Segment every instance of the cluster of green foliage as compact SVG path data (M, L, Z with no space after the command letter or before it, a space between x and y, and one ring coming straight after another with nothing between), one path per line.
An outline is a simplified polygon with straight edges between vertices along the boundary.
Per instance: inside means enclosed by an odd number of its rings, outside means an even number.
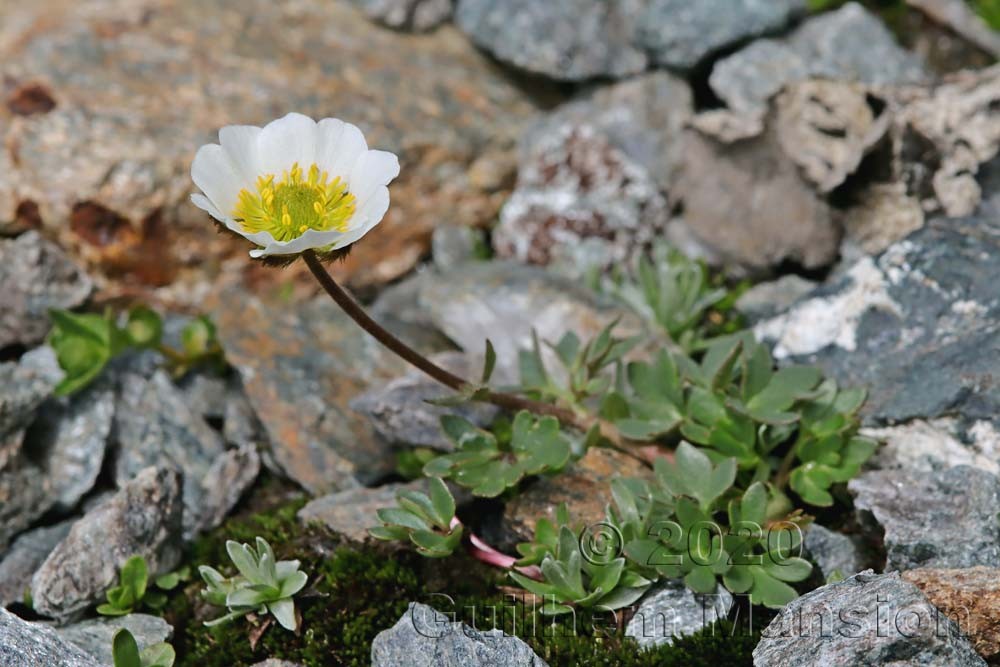
M748 330L710 336L707 314L727 298L726 291L715 287L702 266L676 253L661 251L654 260L640 260L634 277L614 276L605 291L617 296L668 337L655 354L648 351L656 336L618 338L614 321L586 343L570 331L554 344L533 339L532 347L519 353L520 391L525 397L559 406L594 425L585 433L525 410L484 430L458 416L442 417L442 429L455 445L455 453L421 456L423 476L450 480L482 498L516 494L526 478L556 474L592 447L609 445L602 423L620 434L618 446L657 447L674 455L657 458L653 479L615 480L605 521L619 541L618 552L596 560L583 547L583 527L540 519L534 541L520 546L522 558L510 574L517 584L544 599L543 613L555 615L588 608L615 609L630 605L659 578L682 578L695 592L712 593L720 583L734 593L747 593L752 603L777 609L798 595L790 584L806 580L812 567L798 555L806 510L833 505L835 487L856 475L877 444L858 435L858 411L865 399L864 390L842 390L811 366L776 366L769 351ZM450 555L460 540L452 530L454 505L401 497L399 508L381 510L373 536L412 541L423 555ZM470 400L483 391L497 359L488 343L483 383L461 400ZM547 368L543 346L547 346L560 368Z
M182 350L175 350L163 344L163 320L156 312L144 306L138 306L128 311L123 325L119 325L119 319L109 310L102 314L54 310L50 311L53 326L47 340L55 351L59 364L65 375L55 391L56 395L69 395L81 390L94 381L111 360L131 349L150 349L158 351L166 357L176 375L181 375L193 366L204 363L222 364L221 349L216 340L214 325L205 317L195 318L185 326L181 333Z
M151 590L148 586L149 580L147 564L142 556L135 555L126 560L121 569L119 579L119 585L108 590L106 594L107 602L97 606L97 612L102 615L111 616L124 616L142 608L154 611L161 611L167 603L166 591L174 590L182 581L186 581L190 576L189 568L185 568L155 578L154 583L158 590Z
M297 619L293 597L303 589L307 582L307 575L299 569L300 560L277 560L271 545L263 538L257 535L254 545L240 543L232 540L226 541L226 550L239 575L227 578L210 566L202 565L197 568L206 585L202 595L209 604L227 609L228 613L216 619L206 622L207 626L217 625L255 613L259 615L272 614L281 626L290 631L296 631Z
M127 629L121 628L113 637L112 651L114 667L173 667L176 657L174 649L168 644L164 642L155 643L140 651L133 635Z

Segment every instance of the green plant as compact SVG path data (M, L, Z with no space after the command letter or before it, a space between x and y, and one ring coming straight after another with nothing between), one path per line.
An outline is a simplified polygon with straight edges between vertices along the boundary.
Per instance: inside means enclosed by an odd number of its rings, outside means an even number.
M397 493L398 507L378 509L377 516L383 525L369 529L370 535L381 540L409 540L420 554L431 557L444 557L450 555L461 542L462 526L454 522L455 510L455 501L447 486L439 478L433 477L428 480L429 495L411 490L404 490Z
M1000 0L971 0L972 7L977 14L985 21L988 26L994 30L1000 30Z
M551 348L562 367L561 377L556 377L546 369L537 335L533 333L533 347L529 350L520 350L519 355L521 391L539 400L556 402L584 410L593 399L603 396L612 386L613 376L610 371L619 367L622 360L640 341L639 336L623 339L614 337L613 331L619 320L615 320L602 329L599 334L584 345L574 332L566 332L556 344L545 343Z
M133 635L127 629L123 628L117 631L113 637L112 650L114 667L173 667L176 657L174 649L168 644L164 642L153 644L140 651Z
M527 411L519 411L508 428L502 421L494 426L494 432L487 431L458 416L448 415L441 418L442 430L455 443L456 451L433 459L424 465L424 475L450 479L481 497L494 497L515 486L526 476L558 471L565 466L574 450L574 444L570 437L562 431L558 420L553 417L537 417ZM577 449L585 448L585 443L579 443Z
M638 600L653 582L633 570L626 568L626 560L621 556L604 562L584 556L576 533L566 526L561 526L555 547L543 557L540 568L544 579L541 583L516 571L511 571L510 576L525 589L541 597L543 602L541 612L547 615L557 615L570 612L575 608L613 610L628 606Z
M79 391L93 382L112 359L131 349L156 349L167 358L175 375L182 375L194 365L205 362L221 363L221 351L215 339L215 327L205 318L196 318L185 326L181 334L183 350L174 350L162 342L163 322L159 315L145 306L138 306L129 310L121 327L111 311L100 314L53 310L49 312L54 325L47 340L55 352L64 377L55 390L56 395L65 396Z
M108 590L106 594L107 602L97 606L97 612L102 615L111 616L122 616L131 613L142 606L155 611L161 610L168 600L165 593L148 589L148 571L145 559L141 556L135 555L126 560L120 571L120 584ZM174 586L159 585L162 582L167 585L172 582L174 577L179 577L180 573L173 573L157 578L155 583L161 590L168 590Z
M307 583L307 575L299 570L299 560L277 561L271 547L266 540L257 537L255 547L230 540L226 542L227 553L240 574L226 579L216 570L208 566L201 565L198 570L207 586L202 595L211 605L227 608L229 613L205 624L210 626L219 624L254 613L265 616L269 611L282 627L293 632L298 626L293 598Z
M661 244L654 247L651 257L642 256L637 263L633 276L623 272L612 275L602 286L604 291L618 298L648 320L659 325L668 336L685 350L696 349L704 335L703 321L707 311L725 299L727 290L711 285L705 265L690 259L674 248Z

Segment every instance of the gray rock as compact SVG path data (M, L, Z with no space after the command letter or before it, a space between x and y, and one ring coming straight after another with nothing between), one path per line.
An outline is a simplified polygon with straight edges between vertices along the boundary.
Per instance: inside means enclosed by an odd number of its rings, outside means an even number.
M206 531L220 525L245 492L252 486L259 473L261 465L260 457L254 444L249 444L236 449L226 451L215 460L202 479L197 512L197 523L191 525L191 531L184 536L188 539L198 532Z
M389 27L396 29L419 32L433 29L451 18L453 7L453 0L353 0L361 8L367 16Z
M0 241L0 284L4 285L0 298L0 348L13 344L32 345L41 341L50 329L49 309L68 309L82 304L89 296L93 287L91 280L58 246L46 240L36 231L29 231L14 239Z
M34 459L40 461L51 481L57 510L65 512L75 507L81 498L92 489L102 468L115 410L115 395L108 382L99 382L72 397L51 400L43 405L36 421L27 435Z
M974 423L966 429L954 418L944 417L932 420L915 419L893 426L862 428L862 435L879 441L881 445L866 466L881 469L903 469L924 472L928 472L959 465L966 465L995 474L1000 474L1000 436L991 422L983 420Z
M25 430L35 418L37 409L51 394L58 381L43 368L36 367L32 362L23 360L19 363L9 362L0 364L0 471L4 470L8 463L16 457L20 451Z
M119 617L91 619L57 629L57 634L64 640L85 651L106 667L113 667L112 642L115 633L121 628L127 629L137 641L140 651L150 645L166 641L173 635L173 628L162 618L145 614L134 613Z
M312 500L301 509L297 516L303 523L320 522L330 529L357 542L363 542L369 538L367 529L381 524L375 514L378 509L394 506L397 492L403 490L426 491L426 484L421 480L402 484L387 484L379 487L351 489L330 494Z
M184 535L191 538L201 523L204 490L203 483L212 465L226 451L221 436L187 406L183 395L164 371L160 370L148 379L130 373L122 378L118 405L115 416L115 436L119 446L115 467L115 479L120 487L140 471L151 466L166 468L172 467L183 473L184 505Z
M121 566L132 555L143 556L151 573L155 574L170 571L180 562L183 504L180 475L174 470L147 468L130 481L115 495L89 512L73 526L66 538L56 547L34 575L31 587L35 611L65 621L101 599L106 590L117 583Z
M473 368L481 368L486 339L491 339L498 358L494 379L499 384L516 380L518 350L530 348L533 328L541 340L556 341L567 331L573 331L584 340L594 336L615 317L622 317L616 334L624 336L640 332L643 327L637 317L611 302L600 298L580 283L557 277L537 267L528 267L512 262L471 263L421 282L419 302L424 316L466 352ZM550 369L559 366L546 351Z
M454 450L454 444L444 434L440 426L440 417L446 414L457 414L480 426L488 425L498 413L498 407L483 403L470 403L448 408L430 404L429 400L443 398L454 393L419 371L414 370L381 386L368 391L352 401L350 406L368 416L382 439L394 444L429 447L444 451ZM475 378L482 369L474 369L462 353L446 352L431 357L434 362L460 377Z
M0 554L2 554L9 540L16 535L30 526L35 520L43 515L53 505L52 480L37 466L25 462L16 464L0 472Z
M999 305L995 286L1000 280L1000 220L975 217L955 220L934 219L875 259L864 258L813 297L796 305L786 314L756 325L757 337L775 342L775 356L818 365L844 385L867 386L870 394L862 413L870 425L889 424L951 415L973 420L992 420L1000 411L1000 388L992 380L998 373L993 357L982 352L1000 346L1000 333L996 325Z
M787 38L780 41L759 40L714 64L710 80L711 89L733 110L756 111L765 106L767 99L787 84L808 78L823 78L877 85L920 82L927 77L920 59L899 47L882 21L855 2L849 2L838 10L820 15L807 21Z
M57 545L67 535L76 519L72 519L52 526L33 529L20 535L12 544L0 561L0 607L23 600L30 587L32 577L39 567Z
M772 317L786 310L817 287L817 283L793 274L787 274L775 280L758 283L745 292L735 303L735 308L752 322Z
M932 605L916 586L901 579L898 573L876 575L869 570L839 582L821 587L789 603L762 633L762 639L753 652L754 667L845 667L857 665L922 665L928 667L978 667L986 665L955 623Z
M863 473L849 482L848 489L853 494L859 519L877 533L881 529L884 533L884 542L887 555L886 570L907 570L921 567L960 568L981 565L1000 567L1000 479L990 473L965 466L956 466L942 471L924 472L901 470L872 471Z
M451 225L442 225L434 229L432 236L432 254L434 265L441 270L447 270L465 262L474 261L485 243L482 230L463 226Z
M54 630L41 624L25 622L0 606L0 663L6 667L102 667L101 663L96 660L89 654L60 638Z
M673 643L673 638L685 636L702 630L718 620L726 618L733 603L732 595L720 585L713 595L695 594L680 580L669 580L655 586L643 597L626 627L625 634L637 640L640 647L644 649Z
M224 420L231 393L239 390L238 381L212 374L195 373L187 375L176 384L191 412L200 416L207 421L212 420Z
M536 264L557 266L561 272L575 278L594 270L624 264L664 235L671 215L663 190L672 184L681 159L678 138L692 108L691 92L685 83L661 71L602 88L536 122L521 141L517 188L502 210L499 223L494 230L493 243L498 255Z
M651 56L656 63L667 67L684 70L692 69L716 52L758 36L782 29L796 16L805 12L808 4L803 0L701 0L695 3L684 0L651 0L638 25L637 32L638 42L651 52Z
M396 667L403 664L412 667L489 667L500 665L524 667L541 667L547 665L522 640L497 629L484 632L469 627L460 622L450 622L447 616L423 604L411 602L407 611L393 627L378 634L372 644L372 667Z
M684 145L686 161L673 193L683 202L685 224L699 241L734 268L753 273L762 272L785 261L792 261L808 268L819 268L832 262L837 256L840 234L828 205L804 179L799 169L783 150L773 127L762 135L731 144L720 143L693 129L686 132ZM733 210L739 210L741 215L733 216Z
M817 566L820 574L824 580L829 579L832 575L837 574L841 577L847 577L855 574L866 568L865 559L855 541L850 537L841 533L833 531L815 523L806 528L803 546L811 559Z
M601 0L553 0L546 2L531 0L459 0L455 12L455 22L476 44L504 62L527 71L560 80L577 81L597 77L621 77L640 72L646 68L647 58L643 51L631 43L644 4L642 0L622 0L612 3Z
M229 362L238 370L250 403L266 430L274 458L288 476L316 495L373 482L393 470L388 444L380 440L366 417L348 408L349 401L373 385L401 374L406 365L362 330L327 297L296 306L268 304L243 291L224 294L212 315Z

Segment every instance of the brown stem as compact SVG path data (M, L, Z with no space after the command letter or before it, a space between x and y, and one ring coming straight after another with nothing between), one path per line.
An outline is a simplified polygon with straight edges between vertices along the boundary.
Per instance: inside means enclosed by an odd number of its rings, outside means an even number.
M325 269L320 260L312 250L307 250L302 253L304 261L318 282L339 307L363 329L390 350L440 383L456 391L474 389L475 385L437 365L409 346L375 321L334 279ZM611 443L612 448L635 458L645 461L625 447L624 440L613 425L603 421L580 415L567 408L507 393L488 390L486 394L476 399L493 404L508 410L526 410L540 415L553 416L563 423L587 432L595 423L599 425L603 437Z

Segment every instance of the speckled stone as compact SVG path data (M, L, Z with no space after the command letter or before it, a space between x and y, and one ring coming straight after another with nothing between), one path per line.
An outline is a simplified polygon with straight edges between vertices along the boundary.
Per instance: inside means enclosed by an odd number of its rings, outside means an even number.
M650 51L652 59L659 65L684 70L692 69L713 53L763 34L780 30L793 18L804 13L807 7L805 0L700 0L694 3L687 0L651 0L637 26L638 43Z
M33 575L55 547L68 533L75 519L71 519L52 526L33 529L22 534L14 540L7 551L0 559L0 607L22 601L29 590Z
M547 663L540 658L519 638L497 629L483 632L459 622L450 622L447 616L423 604L411 602L408 609L394 626L378 634L372 644L372 667L396 667L403 664L412 667L491 667L505 665L524 667L545 667Z
M840 9L811 18L784 40L755 40L743 49L715 63L710 78L710 84L715 93L732 109L746 111L760 109L770 97L788 83L812 77L877 85L920 82L926 78L926 72L919 58L901 48L883 22L856 2L848 2Z
M84 651L60 638L53 629L41 624L26 622L0 606L0 663L6 667L103 667L100 662Z
M625 629L625 635L634 638L642 649L672 644L674 637L683 637L700 631L719 620L726 618L733 603L733 597L723 586L717 586L715 593L710 595L694 593L679 579L665 581L656 585L641 599Z
M69 619L101 599L106 590L118 582L120 568L129 557L136 555L144 557L150 572L156 574L168 572L180 561L183 505L180 475L174 470L146 468L116 494L90 511L74 525L67 536L52 552L34 575L31 586L34 609L41 614L64 620Z
M809 557L817 566L821 576L825 581L835 574L841 577L848 577L866 568L866 561L857 544L850 536L828 529L821 525L813 523L806 529L803 545Z
M226 451L221 436L188 407L183 395L164 371L158 370L149 380L133 373L122 378L115 420L115 435L119 445L115 466L115 480L121 487L140 471L151 466L175 469L183 473L184 513L184 530L186 538L193 536L202 522L202 513L206 508L203 483L212 465Z
M852 667L858 665L920 665L926 667L984 667L986 663L977 654L957 625L930 603L916 586L903 580L898 573L877 575L868 570L840 582L823 586L789 603L762 633L762 639L753 652L754 667Z
M646 68L647 58L642 49L632 43L644 0L619 0L613 3L602 0L551 0L544 2L533 0L458 0L455 16L456 23L477 44L502 61L526 71L560 80L577 81L598 77L621 77L640 72Z
M693 98L686 82L665 72L654 72L595 88L534 122L520 142L518 179L515 191L502 210L499 224L493 229L493 247L499 256L549 267L573 279L628 262L666 234L670 219L669 198L683 160L681 134L692 113Z
M214 320L229 362L239 371L249 400L267 432L273 456L286 474L315 495L371 483L393 470L389 446L378 438L367 417L349 408L349 402L372 385L403 373L405 364L386 350L325 297L297 306L269 304L243 291L225 295L214 308Z
M0 240L0 282L3 286L0 296L0 348L13 344L32 345L42 341L51 326L49 318L49 309L69 309L84 303L94 287L86 273L65 253L56 245L45 239L37 231L29 231L14 239Z
M982 216L959 219L930 219L923 228L891 246L875 259L863 258L847 271L837 275L811 298L798 303L786 314L756 325L759 337L774 343L776 357L817 365L845 386L867 386L870 395L861 412L871 426L950 416L973 420L993 420L1000 411L1000 390L995 383L994 356L983 352L1000 347L1000 336L995 325L997 314L996 286L1000 280L1000 218Z
M982 565L1000 568L1000 479L993 474L963 465L939 471L925 472L894 470L865 472L848 483L859 519L876 533L883 532L887 558L886 569L903 571L920 567L943 568L958 568Z

